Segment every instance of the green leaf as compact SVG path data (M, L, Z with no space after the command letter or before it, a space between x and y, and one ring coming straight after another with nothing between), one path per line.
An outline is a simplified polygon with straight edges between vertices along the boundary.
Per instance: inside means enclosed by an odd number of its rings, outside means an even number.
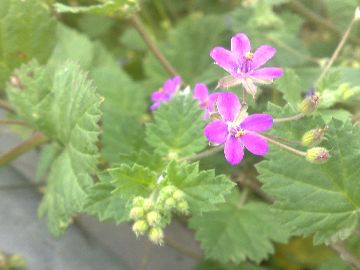
M154 113L155 123L151 123L146 126L146 140L148 144L154 147L159 154L173 158L188 156L204 148L205 144L205 139L203 133L203 129L204 123L202 119L203 115L203 111L198 106L196 102L187 96L177 95L168 103L163 103Z
M166 161L159 154L155 153L150 153L142 149L139 151L134 151L127 154L124 154L120 155L120 160L121 158L122 163L125 163L131 166L136 163L137 164L148 168L154 171L160 172L161 171L165 168L165 165Z
M138 196L147 196L156 186L157 177L156 173L145 167L135 164L131 167L125 164L123 164L118 167L112 168L108 170L108 171L112 178L112 183L116 188L113 192L120 194L124 197L129 199Z
M40 154L39 159L37 165L35 180L39 182L45 177L49 170L52 164L52 163L57 156L61 149L58 144L54 143L52 144L46 145L42 150Z
M257 165L260 180L264 183L263 187L265 192L276 199L275 205L284 221L294 234L306 236L314 234L314 242L317 244L346 239L354 229L358 222L360 202L358 178L360 163L359 157L360 147L359 141L353 139L360 136L360 131L359 127L333 120L329 125L329 130L326 135L327 140L324 141L323 146L330 150L331 157L326 164L311 164L303 158L273 147L270 150L266 160ZM274 133L279 136L290 138L284 134L283 130L293 133L292 137L301 130L315 128L315 121L306 119L290 125L284 124Z
M92 215L96 215L99 219L101 221L112 219L118 224L127 221L129 218L130 207L126 199L120 194L112 192L115 190L116 186L111 183L111 177L107 174L103 174L99 175L99 181L89 189L88 194L85 205L85 211Z
M283 97L293 108L297 108L299 102L302 100L301 96L305 90L301 88L300 81L300 79L294 71L294 70L290 69L286 69L283 76L279 79L276 82L277 87L280 92L283 93Z
M69 6L59 3L55 3L54 7L55 7L56 11L60 13L84 13L95 14L120 17L130 15L138 10L138 2L135 0L104 0L102 4L87 6Z
M100 108L101 98L96 94L95 89L89 81L86 74L81 71L78 65L72 62L67 62L57 68L52 80L46 75L46 71L35 62L31 62L17 71L16 75L22 83L22 88L9 84L7 91L10 99L21 117L33 124L36 128L58 144L59 152L51 166L45 195L40 207L39 213L43 215L47 213L49 229L55 235L60 235L71 221L73 215L81 211L87 194L87 189L92 183L91 175L96 171L96 164L98 157L98 150L96 144L99 134L98 122L101 115Z
M229 193L235 184L223 175L216 176L214 170L199 171L199 167L198 163L186 164L178 164L174 161L169 164L167 170L167 174L163 183L171 184L182 190L185 194L185 198L189 204L190 210L193 214L196 214L216 209L215 203L217 204L225 201L224 196Z
M266 268L248 263L243 263L239 265L232 264L228 264L224 265L219 263L215 261L207 260L203 260L196 266L195 270L271 270L268 268Z
M269 206L263 203L253 202L245 204L241 204L241 195L237 192L233 192L226 203L220 204L218 210L205 213L202 215L192 217L190 221L190 227L196 230L195 234L205 252L206 258L217 260L223 263L233 262L237 264L249 259L258 263L267 258L269 254L274 252L272 241L283 243L287 241L288 235L287 231L282 228L272 212Z
M0 88L3 88L3 85L14 68L18 67L23 63L35 58L41 63L45 62L49 56L54 46L55 42L54 34L56 25L55 21L50 15L49 11L41 1L35 0L31 1L9 0L2 0L0 4Z

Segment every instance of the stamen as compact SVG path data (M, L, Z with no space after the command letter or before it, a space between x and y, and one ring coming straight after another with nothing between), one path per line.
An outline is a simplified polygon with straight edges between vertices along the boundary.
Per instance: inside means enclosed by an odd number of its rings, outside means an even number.
M252 59L254 54L251 52L247 52L249 53L246 53L245 57L247 60L251 60Z
M235 133L235 138L238 138L244 135L245 135L245 131L241 129L239 130Z

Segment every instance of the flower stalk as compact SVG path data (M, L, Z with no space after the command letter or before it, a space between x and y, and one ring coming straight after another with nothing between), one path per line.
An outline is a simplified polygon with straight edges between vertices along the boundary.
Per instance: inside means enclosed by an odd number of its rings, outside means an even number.
M302 157L306 157L306 152L298 150L289 146L279 142L264 135L258 135L262 137L270 143L271 143L276 146L277 146L282 149L294 154Z
M273 121L275 123L287 122L294 121L298 120L304 117L306 115L302 113L298 113L300 114L297 114L293 116L286 117L280 118L274 118Z

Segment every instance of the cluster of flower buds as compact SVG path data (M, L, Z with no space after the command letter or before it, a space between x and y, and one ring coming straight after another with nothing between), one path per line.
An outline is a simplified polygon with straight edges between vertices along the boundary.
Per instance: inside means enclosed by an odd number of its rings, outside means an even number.
M132 229L137 236L142 235L148 233L149 240L156 244L162 244L164 235L163 230L161 224L162 217L160 211L158 211L156 206L153 201L149 198L144 198L139 196L134 198L133 201L132 208L130 212L130 218L134 220L134 223Z
M161 205L164 210L171 211L176 211L182 214L188 214L189 209L189 205L185 199L185 195L183 191L172 185L168 185L161 189L158 197L157 202Z

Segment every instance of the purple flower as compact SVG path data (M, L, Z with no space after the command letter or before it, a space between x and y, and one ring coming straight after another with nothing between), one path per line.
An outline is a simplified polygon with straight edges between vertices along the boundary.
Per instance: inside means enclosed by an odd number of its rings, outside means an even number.
M165 81L162 87L158 90L152 93L151 100L154 102L150 108L152 110L153 110L157 109L159 105L163 102L168 102L176 91L178 90L181 84L181 78L180 76L177 76Z
M256 93L256 87L255 83L259 83L266 84L271 83L274 78L282 77L283 73L282 68L272 67L259 68L273 57L276 52L276 49L268 45L263 45L256 49L254 53L251 52L251 46L248 37L243 33L239 33L231 38L231 51L221 47L216 47L210 52L210 56L216 61L214 62L232 75L219 81L219 86L228 88L237 85L242 84L247 92L254 97Z
M219 93L216 92L209 95L207 86L205 84L201 83L197 83L194 88L194 93L193 98L199 100L199 106L203 108L204 108L204 119L207 119L209 116L214 110L214 106L216 101L219 94Z
M225 157L228 162L233 165L237 165L243 159L244 151L244 147L253 154L258 155L265 155L268 151L268 141L256 133L270 129L273 124L272 116L267 114L255 114L247 116L244 116L240 113L241 107L238 97L233 93L229 92L220 93L216 103L218 111L221 116L221 120L216 120L208 124L204 130L204 134L211 143L221 144L225 143L224 150Z

